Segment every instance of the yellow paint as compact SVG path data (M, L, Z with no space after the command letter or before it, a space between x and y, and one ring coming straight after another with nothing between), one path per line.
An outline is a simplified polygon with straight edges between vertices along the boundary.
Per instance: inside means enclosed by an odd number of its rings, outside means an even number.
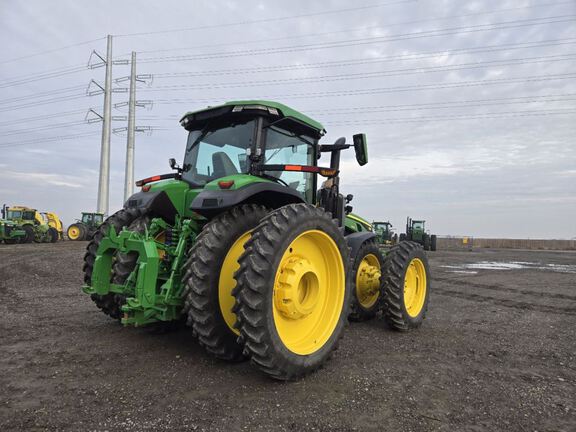
M358 267L356 275L356 286L355 284L356 296L359 303L363 308L368 309L374 306L380 294L380 282L381 272L380 263L377 257L372 254L367 254L362 260Z
M233 274L238 270L239 266L238 260L244 251L244 246L246 242L250 237L252 231L248 231L242 235L237 239L229 250L223 262L220 272L218 290L218 296L220 308L224 320L228 326L234 333L240 335L239 330L234 327L236 320L236 315L232 311L235 301L232 291L236 286L236 281Z
M317 230L309 230L299 235L284 252L276 272L272 305L274 322L278 336L286 348L295 354L308 355L320 350L332 335L343 312L345 292L345 276L343 261L336 243L324 232Z
M70 226L68 229L67 234L69 239L72 240L76 240L79 238L80 234L80 229L76 226Z
M410 262L406 271L404 279L404 304L408 315L414 318L418 316L421 312L425 302L427 287L427 278L425 266L419 258L413 258Z

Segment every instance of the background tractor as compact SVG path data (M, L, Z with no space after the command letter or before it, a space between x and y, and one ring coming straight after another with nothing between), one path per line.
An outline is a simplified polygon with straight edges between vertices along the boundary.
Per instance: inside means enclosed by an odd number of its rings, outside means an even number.
M25 233L25 236L21 242L25 243L38 242L36 243L47 242L57 242L59 237L57 229L52 227L47 223L39 212L35 209L23 206L17 206L7 207L5 204L2 209L6 219L11 221L20 226Z
M394 232L393 225L388 221L384 222L373 222L372 227L377 236L379 244L385 246L389 246L397 243L398 237Z
M81 219L77 220L74 224L70 225L67 230L67 235L69 240L76 241L90 240L99 227L103 222L103 213L98 213L82 212Z
M400 241L410 241L415 242L423 246L424 249L427 250L436 251L437 247L437 235L431 235L425 228L425 220L413 220L409 217L407 217L406 228L406 232L400 234Z
M5 242L3 243L10 244L21 243L26 237L26 233L21 226L17 225L15 222L5 219L4 208L2 210L2 219L0 219L0 243Z
M362 134L354 135L352 146L343 138L325 146L317 143L325 131L320 123L280 103L265 101L237 101L185 114L179 123L189 132L182 167L170 158L173 173L153 176L136 182L142 190L129 198L123 209L103 221L88 245L84 260L84 290L106 315L128 325L167 329L185 320L200 343L211 355L234 362L247 358L267 375L280 380L294 379L316 370L328 359L340 337L349 316L363 320L380 310L393 329L406 330L420 326L427 310L429 287L428 265L422 247L410 241L391 249L384 260L373 233L363 222L352 229L353 217L339 188L340 151L354 147L359 165L367 164L366 137ZM322 153L330 154L330 167L321 167L316 164ZM328 178L319 188L318 176Z

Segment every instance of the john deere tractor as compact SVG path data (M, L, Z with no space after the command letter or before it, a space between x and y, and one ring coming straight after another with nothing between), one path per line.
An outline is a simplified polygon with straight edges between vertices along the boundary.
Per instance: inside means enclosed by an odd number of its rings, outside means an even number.
M6 206L4 205L1 210L2 214L0 221L0 243L12 244L19 243L23 242L26 237L26 231L23 230L22 227L13 221L6 219Z
M28 243L35 242L39 243L46 242L57 242L59 238L59 234L56 228L52 227L48 223L36 209L23 206L16 206L8 207L4 204L3 209L6 219L11 221L20 226L25 233L25 237L20 241L23 243Z
M398 238L397 234L394 233L393 225L388 221L384 222L373 222L372 225L374 231L377 235L378 240L379 244L384 246L388 246L392 245L396 243Z
M280 103L261 101L236 101L185 114L179 123L189 132L182 167L170 158L171 173L149 177L136 183L142 190L129 198L123 209L106 219L87 246L84 265L84 290L104 313L128 326L146 326L162 330L185 320L204 349L218 358L237 362L246 358L271 377L282 380L294 379L316 370L330 356L342 333L351 308L359 317L381 308L384 316L393 329L406 330L420 326L428 306L429 280L427 259L420 245L408 241L391 250L384 260L377 247L374 232L346 230L345 200L339 190L340 152L354 146L359 165L367 164L366 136L354 134L352 146L342 138L329 145L317 144L324 132L322 124ZM330 167L317 166L321 153L331 154ZM319 175L328 179L319 189Z
M400 241L410 241L415 242L423 246L424 249L428 251L436 251L437 247L437 235L431 235L425 228L425 220L414 220L407 216L406 228L406 232L400 234Z
M99 227L103 222L103 213L98 213L82 212L81 219L76 221L76 222L68 227L67 234L69 240L76 241L90 240Z

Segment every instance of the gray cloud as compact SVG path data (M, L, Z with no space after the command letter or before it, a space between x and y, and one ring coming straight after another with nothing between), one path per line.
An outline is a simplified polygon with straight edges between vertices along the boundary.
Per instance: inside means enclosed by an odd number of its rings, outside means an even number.
M351 154L344 155L342 187L355 194L354 210L370 219L389 219L401 227L406 215L427 218L432 231L442 234L568 238L576 236L576 146L575 142L576 76L558 76L576 73L576 28L573 21L528 25L530 20L576 14L575 1L542 2L546 7L522 8L536 3L525 1L420 1L377 8L257 24L140 36L115 38L114 55L123 59L132 50L139 51L138 72L155 74L153 86L139 88L138 98L155 100L153 109L138 111L138 124L162 127L150 136L137 136L136 177L167 172L167 157L182 157L185 134L176 121L181 113L231 99L272 97L311 114L329 128L325 143L360 131L368 133L371 160L365 168L357 167ZM25 134L6 135L11 131L83 120L83 112L60 118L42 118L52 113L101 109L101 97L83 97L41 105L41 100L51 100L52 95L13 102L8 100L75 86L80 88L56 96L81 94L91 78L103 81L103 69L85 70L24 85L3 87L1 82L47 71L85 65L92 48L104 51L104 40L3 64L0 70L0 145L3 155L0 167L1 199L61 212L67 222L95 206L100 137L98 124L30 131ZM4 2L0 10L0 38L6 42L3 59L15 58L110 35L193 27L316 12L322 8L306 2L199 2L43 2L35 0L27 2ZM122 206L125 136L112 136L111 210ZM256 50L336 42L341 45L363 39L357 45L259 54ZM252 54L209 59L175 58L158 61L151 58L233 52L254 49ZM386 61L361 64L289 69L292 65L378 59ZM230 70L253 70L191 77L168 77L161 74ZM322 10L354 7L356 2L323 1ZM95 132L94 136L53 142L54 137ZM324 79L311 82L315 77L365 73L352 79ZM423 37L413 33L453 28L461 30ZM518 47L519 43L550 41L546 46ZM115 78L128 74L128 68L115 65ZM123 101L126 95L116 94L113 102ZM283 70L266 71L275 66L289 66ZM510 79L536 76L544 78L527 80ZM376 37L388 38L377 42L364 39ZM501 50L503 44L517 44Z

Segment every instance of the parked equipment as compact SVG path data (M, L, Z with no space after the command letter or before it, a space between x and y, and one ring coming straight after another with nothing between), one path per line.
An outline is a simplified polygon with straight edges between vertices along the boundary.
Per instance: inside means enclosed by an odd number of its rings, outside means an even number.
M399 240L402 241L412 241L417 243L423 246L424 250L430 251L436 251L437 247L437 235L431 235L425 228L425 220L413 220L409 217L407 217L406 228L406 233L401 233Z
M373 222L372 225L374 231L377 235L378 241L380 245L385 246L389 246L397 243L398 239L398 235L394 232L393 225L388 221L384 222Z
M58 233L58 239L61 240L63 239L63 225L59 217L56 213L50 212L42 212L40 213L45 222L51 227L55 229Z
M372 311L380 308L393 329L404 330L420 326L428 305L429 277L426 257L418 244L408 242L391 249L384 260L379 252L373 231L346 231L345 199L339 190L340 151L354 147L359 165L367 164L366 137L362 134L353 135L353 145L346 144L344 137L329 145L317 144L324 131L322 124L284 105L266 101L237 101L185 114L179 123L189 132L182 168L170 159L173 173L153 176L136 182L142 190L129 198L122 209L104 221L89 244L84 260L84 290L103 312L127 325L166 328L186 319L201 345L218 358L235 361L248 357L261 370L275 379L290 380L314 371L324 363L337 344L347 320L350 304L358 285L375 294L359 300L356 310ZM330 167L321 167L316 164L321 153L330 153ZM318 176L329 178L317 191Z
M103 213L98 213L82 212L81 219L77 220L74 224L70 225L67 230L67 235L69 240L76 241L90 240L98 228L103 222Z
M0 243L5 242L3 243L10 244L21 243L26 237L26 233L21 226L10 220L6 220L6 206L4 205L1 210L2 216L0 220Z
M22 228L22 229L26 234L21 242L25 243L38 242L36 243L49 242L57 242L59 237L57 229L52 227L47 223L39 212L35 209L23 206L16 206L8 207L4 205L3 210L6 219L11 221Z

